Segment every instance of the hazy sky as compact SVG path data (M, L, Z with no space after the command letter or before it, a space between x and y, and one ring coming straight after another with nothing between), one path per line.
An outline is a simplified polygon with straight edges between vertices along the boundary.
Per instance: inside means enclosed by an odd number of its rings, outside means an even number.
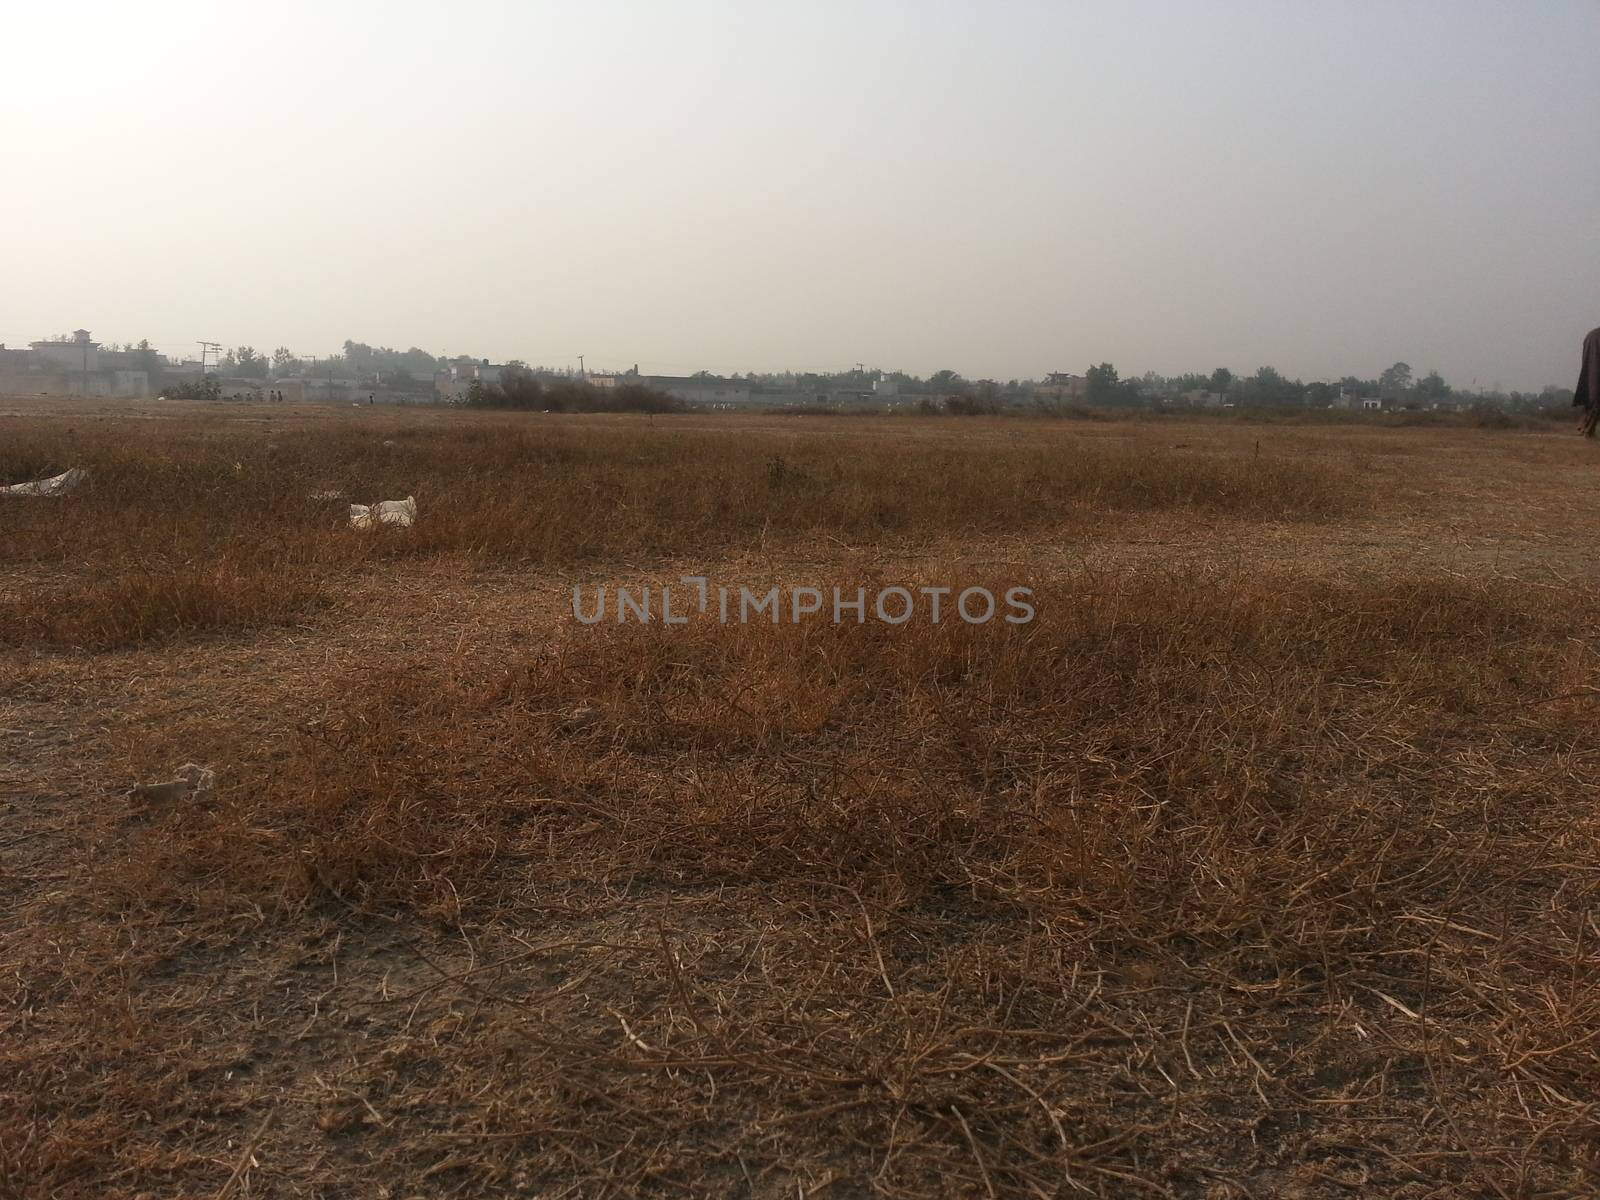
M197 338L324 354L345 339L532 361L664 371L845 368L853 363L1011 379L1111 360L1125 373L1271 365L1306 379L1377 372L1399 358L1465 386L1572 384L1583 332L1600 323L1600 0L1312 0L1008 3L405 2L288 4L22 3L0 8L0 340L12 345L76 327L189 355Z

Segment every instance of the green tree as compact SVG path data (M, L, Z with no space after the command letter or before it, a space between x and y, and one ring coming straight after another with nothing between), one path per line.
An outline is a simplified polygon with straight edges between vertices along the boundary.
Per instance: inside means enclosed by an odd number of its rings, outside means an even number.
M1220 394L1225 394L1230 390L1233 380L1233 373L1227 367L1219 367L1212 372L1209 381L1209 391Z
M1414 389L1417 396L1421 399L1429 401L1439 401L1447 398L1451 395L1453 390L1438 372L1434 370L1417 382Z
M1086 384L1085 395L1088 403L1101 405L1115 403L1122 398L1117 369L1109 362L1089 367L1085 374Z
M142 339L132 350L134 368L146 371L149 382L153 385L159 382L163 374L161 356L156 352L147 339Z
M229 352L219 364L219 368L246 378L265 379L268 373L268 360L251 346L241 346Z
M370 371L373 367L374 354L371 346L347 339L343 344L344 357L349 367L356 372L358 377Z
M1381 374L1379 381L1380 395L1387 399L1397 399L1403 397L1412 387L1412 368L1404 362L1397 362Z
M1245 397L1251 403L1262 405L1288 405L1299 404L1303 401L1304 388L1299 382L1290 380L1275 368L1265 364L1242 385Z

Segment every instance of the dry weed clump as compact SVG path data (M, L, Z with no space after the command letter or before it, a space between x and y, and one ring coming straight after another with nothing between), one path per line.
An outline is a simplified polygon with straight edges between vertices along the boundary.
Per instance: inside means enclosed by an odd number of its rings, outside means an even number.
M470 1189L789 1194L835 1183L886 1195L1227 1194L1227 1180L1256 1194L1581 1195L1591 1186L1600 1018L1594 915L1600 880L1600 823L1589 800L1598 717L1589 651L1569 638L1558 598L1516 585L1426 581L1342 585L1288 578L1109 572L1051 582L1032 625L609 625L568 628L537 652L471 654L338 680L293 757L200 810L159 818L105 858L89 905L207 928L229 954L239 921L286 930L397 921L427 970L358 1009L389 1048L361 1068L359 1093L376 1118L341 1100L364 1148L343 1158ZM501 933L499 952L441 966L422 943L425 930ZM36 1145L83 1120L63 1094L32 1101ZM629 915L604 925L588 914L610 894L630 897Z
M966 883L977 861L1008 895L1058 878L1140 923L1134 888L1165 922L1165 906L1190 889L1207 891L1219 932L1325 892L1380 904L1381 850L1389 838L1417 827L1419 798L1471 802L1455 815L1481 821L1481 796L1450 793L1452 754L1468 752L1474 735L1513 729L1527 758L1509 779L1552 769L1551 750L1574 751L1592 723L1583 653L1496 590L1430 582L1389 590L1274 580L1223 586L1215 579L1105 577L1049 587L1034 625L722 625L700 618L683 633L635 625L572 628L557 645L489 675L415 669L360 683L329 722L308 732L294 787L319 875L399 883L412 835L441 883L456 842L498 846L530 820L558 869L594 874L585 846L611 871L658 870L703 879L825 879L915 895L936 880ZM1578 688L1519 728L1506 694L1549 696ZM454 898L499 886L469 851L471 870L448 882ZM1538 795L1518 793L1523 817Z
M109 650L174 636L220 631L237 632L294 621L326 599L321 588L307 576L254 561L244 564L227 559L164 565L137 561L68 585L49 585L11 597L0 597L0 645Z

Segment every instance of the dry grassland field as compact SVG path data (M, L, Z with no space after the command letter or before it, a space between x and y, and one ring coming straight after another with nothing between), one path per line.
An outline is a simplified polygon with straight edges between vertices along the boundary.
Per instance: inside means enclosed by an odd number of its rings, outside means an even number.
M1561 425L1506 429L1227 420L552 415L20 400L0 402L0 484L87 468L88 483L64 497L0 499L0 1194L23 1197L736 1196L759 1197L1590 1197L1600 1194L1600 693L1595 626L1600 564L1600 452ZM670 585L687 574L736 587L1031 587L1033 622L877 621L579 623L572 590ZM346 504L414 495L414 527L351 530ZM131 795L189 761L215 770L214 790Z

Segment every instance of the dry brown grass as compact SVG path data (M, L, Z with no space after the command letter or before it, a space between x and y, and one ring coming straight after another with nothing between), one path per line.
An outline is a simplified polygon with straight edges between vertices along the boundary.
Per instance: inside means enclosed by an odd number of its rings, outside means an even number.
M11 879L1 1077L0 1189L30 1195L605 1194L784 1195L1593 1196L1600 1065L1600 821L1591 802L1600 707L1592 648L1570 635L1582 586L1392 570L1343 580L1258 564L1062 567L1042 547L1064 525L1090 531L1133 492L1075 482L1022 509L1007 478L1063 447L977 443L897 531L871 523L901 460L943 462L963 451L821 434L782 450L797 471L840 474L775 520L767 451L698 431L621 434L631 466L606 465L604 434L574 431L631 501L679 499L655 531L623 504L584 540L559 488L536 493L557 526L536 561L673 578L682 554L817 585L1018 582L979 565L995 535L1041 544L1022 573L1039 591L1032 625L577 626L553 604L446 581L459 563L501 563L516 541L464 543L468 512L531 529L515 495L425 506L418 538L349 552L343 531L313 529L290 557L313 579L359 589L415 571L460 619L389 643L363 636L331 660L256 632L261 676L247 687L208 678L182 640L92 660L71 687L104 698L131 672L160 668L232 706L118 735L140 770L188 756L200 735L225 763L215 800L171 811L105 795L40 826L32 880ZM784 550L813 532L856 542L971 546L969 560L818 566ZM1330 526L1368 509L1357 465L1309 457L1283 469L1274 504L1291 504L1283 478L1320 478L1327 495L1296 515ZM719 520L657 441L685 437L757 512ZM36 651L0 676L0 695L36 703L66 660ZM1082 479L1180 455L1090 444ZM1200 538L1217 510L1183 499L1159 511ZM1188 477L1238 480L1236 443ZM238 698L286 713L266 735ZM1263 492L1228 521L1271 517Z
M463 415L455 422L261 429L219 419L64 430L59 422L14 423L0 447L0 479L24 480L80 465L90 471L90 486L62 500L9 503L0 530L0 562L55 564L92 577L86 603L75 602L85 582L0 609L0 641L112 646L181 630L241 628L281 621L315 603L351 571L401 559L443 559L473 565L556 565L646 557L731 554L817 536L911 543L928 537L1093 527L1111 513L1179 511L1261 520L1327 521L1364 506L1349 466L1249 452L1247 443L1226 452L1197 453L1010 435L990 441L866 438L843 443L835 433L677 429L671 419L560 425L527 417ZM346 503L307 498L329 488L360 502L415 495L427 516L404 536L354 537L345 525Z
M240 630L292 620L315 607L325 594L306 575L256 563L244 566L227 557L161 565L141 558L122 564L102 564L91 579L76 584L49 586L0 600L0 644L37 645L98 650L216 629Z

